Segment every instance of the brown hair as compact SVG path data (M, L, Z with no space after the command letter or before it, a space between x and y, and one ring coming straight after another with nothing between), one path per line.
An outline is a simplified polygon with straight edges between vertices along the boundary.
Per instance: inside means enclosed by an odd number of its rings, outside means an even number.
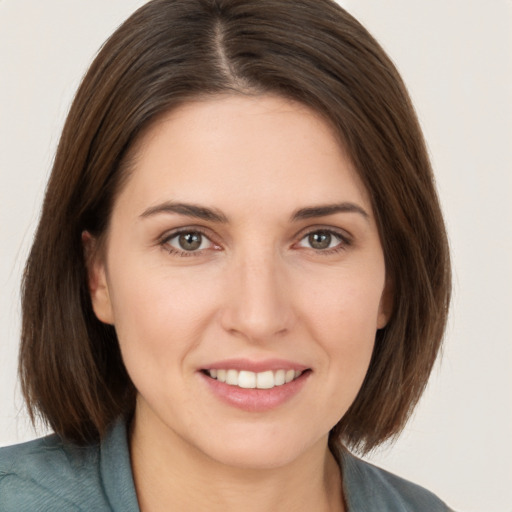
M400 432L423 391L437 355L445 327L450 291L450 268L446 236L427 152L411 102L397 71L380 46L357 21L331 0L152 0L132 15L105 43L82 82L70 110L58 148L33 246L26 267L23 286L23 314L20 372L22 387L32 419L38 414L61 436L82 443L97 439L117 416L133 412L135 391L122 362L114 327L99 322L91 308L81 236L85 229L100 238L108 225L111 209L126 173L123 161L136 139L157 117L193 97L230 92L241 94L277 94L306 104L329 120L345 145L370 196L377 222L394 297L393 312L388 325L377 332L374 352L365 381L354 403L329 435L332 447L344 444L364 452Z

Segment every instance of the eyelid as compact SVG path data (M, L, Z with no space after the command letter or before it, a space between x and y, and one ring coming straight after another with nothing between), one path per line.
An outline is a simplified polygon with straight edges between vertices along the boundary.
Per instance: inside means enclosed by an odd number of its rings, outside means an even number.
M314 225L303 229L296 235L295 239L301 240L307 236L313 233L320 232L324 232L332 234L338 237L347 243L352 243L353 239L352 235L344 229L332 226L318 225Z
M206 251L210 250L213 248L217 250L220 249L220 245L214 239L209 230L201 226L191 225L183 226L169 230L160 236L157 240L158 245L165 249L167 252L181 256L193 256L202 254ZM188 233L198 233L210 242L210 247L193 251L187 251L174 247L169 244L170 240L174 239L181 235Z
M163 233L157 240L157 244L163 248L168 252L178 255L185 256L191 256L200 255L212 249L221 251L222 247L215 239L215 235L212 235L211 230L202 226L194 225L185 225L169 230ZM293 238L296 240L291 247L296 246L311 234L319 232L329 233L341 242L334 247L323 249L315 249L312 247L300 247L319 253L328 254L345 249L353 243L353 236L345 230L337 227L321 225L315 225L303 229ZM194 233L198 233L204 237L210 242L211 246L203 249L192 251L181 250L170 245L169 241L184 233Z
M300 244L304 239L312 234L319 232L322 232L330 234L337 238L340 242L334 247L323 249L314 249L313 247L309 247L298 246L305 249L309 249L318 253L327 254L341 250L343 250L353 244L353 237L343 229L330 226L317 225L319 226L310 226L299 233L296 237L297 241L294 245Z
M200 226L190 225L178 227L166 231L158 237L158 242L161 243L169 240L181 234L186 233L194 233L196 232L210 239L211 238L208 233L206 229Z

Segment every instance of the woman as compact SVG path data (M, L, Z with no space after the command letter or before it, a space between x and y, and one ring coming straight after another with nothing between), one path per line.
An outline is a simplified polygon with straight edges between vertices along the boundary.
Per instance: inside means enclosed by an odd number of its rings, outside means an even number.
M444 504L429 492L351 456L349 448L364 454L399 433L423 391L440 346L449 302L450 274L446 237L426 151L410 100L393 65L370 35L333 1L153 0L136 12L106 43L82 82L64 128L25 276L20 370L23 389L31 416L41 415L57 435L0 451L0 509L5 510L274 510L448 510Z

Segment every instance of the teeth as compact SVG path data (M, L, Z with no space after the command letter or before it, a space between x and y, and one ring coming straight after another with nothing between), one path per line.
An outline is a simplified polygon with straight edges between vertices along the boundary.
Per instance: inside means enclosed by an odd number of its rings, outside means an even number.
M285 380L286 371L284 370L279 370L275 372L274 377L274 382L275 386L283 385L286 381Z
M246 389L268 389L288 383L299 377L303 373L300 371L282 369L275 371L270 370L257 373L244 370L240 371L232 369L213 369L207 371L208 375L212 378L230 385Z
M257 377L255 373L248 371L240 371L238 375L237 385L242 388L255 388L257 384Z
M238 385L238 375L240 373L236 370L229 369L226 373L226 384L233 385Z
M274 373L271 371L261 372L256 374L256 387L259 389L269 389L273 388L275 384Z

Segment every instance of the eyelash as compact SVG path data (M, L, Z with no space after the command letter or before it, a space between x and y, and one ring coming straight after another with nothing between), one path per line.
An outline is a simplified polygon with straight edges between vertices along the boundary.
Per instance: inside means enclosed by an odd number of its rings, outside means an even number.
M181 257L187 257L198 256L202 254L204 250L187 251L178 249L169 245L169 242L174 239L175 239L181 235L188 234L198 234L202 237L206 238L211 244L216 245L206 233L205 231L199 228L193 227L195 228L188 228L180 229L171 233L165 235L160 239L159 244L164 250L170 254L175 255Z
M310 229L306 232L302 234L299 240L299 243L308 237L316 233L326 234L338 240L338 243L334 247L325 249L316 249L312 247L308 248L323 256L327 256L331 255L336 254L345 250L352 245L352 241L350 237L346 234L334 229L330 228L324 228L318 227L316 228Z
M205 231L199 228L186 228L164 235L159 241L159 245L170 254L182 257L200 256L207 249L188 251L178 249L169 245L170 241L184 234L198 234L202 237L206 238L213 246L217 245L211 239ZM352 240L345 234L331 228L314 228L300 235L299 241L294 244L295 245L301 242L308 237L316 233L328 234L338 240L338 244L332 248L320 249L308 248L321 255L326 256L338 253L345 250L352 245Z

